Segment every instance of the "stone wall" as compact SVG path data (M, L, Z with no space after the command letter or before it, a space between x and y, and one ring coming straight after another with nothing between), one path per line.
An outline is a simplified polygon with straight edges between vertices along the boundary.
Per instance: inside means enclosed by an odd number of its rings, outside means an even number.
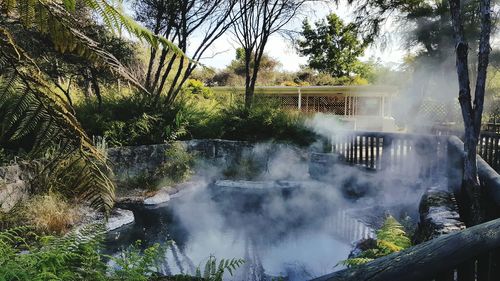
M0 167L0 211L6 212L13 208L16 203L22 199L27 198L29 189L29 181L32 175L26 165L20 164L15 165L7 166Z
M123 182L151 174L159 166L168 160L165 154L166 150L170 147L170 144L160 144L156 145L150 145L126 147L109 148L108 155L113 171L118 182ZM246 142L238 141L219 140L215 139L213 140L198 140L182 141L178 142L189 152L193 152L201 159L208 160L219 167L227 166L247 152L251 152L255 145Z

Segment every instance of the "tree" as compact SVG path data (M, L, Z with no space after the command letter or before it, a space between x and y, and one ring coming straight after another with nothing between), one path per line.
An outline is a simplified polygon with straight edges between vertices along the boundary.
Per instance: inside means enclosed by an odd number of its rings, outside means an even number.
M120 12L106 1L99 0L79 1L72 0L62 1L0 1L0 112L2 119L0 142L19 139L28 136L34 141L30 148L32 156L38 157L49 148L57 147L56 153L45 166L42 172L48 172L56 181L64 182L70 193L87 200L95 207L108 210L113 206L114 185L108 177L109 167L103 154L94 146L93 142L85 133L74 115L68 102L61 98L62 94L53 83L46 72L31 57L31 52L18 45L17 30L22 29L34 30L45 36L46 40L50 40L56 50L61 53L72 53L92 61L96 64L109 67L142 90L146 91L115 56L100 47L98 43L84 33L84 23L78 20L76 5L82 5L97 15L112 31L121 26L132 34L154 46L168 48L181 56L185 55L173 44L164 38L155 35Z
M279 62L265 53L261 56L260 69L260 74L257 80L257 84L270 84L274 77L276 69L279 65ZM236 56L234 60L230 64L227 68L230 71L241 77L245 77L246 70L245 65L246 60L245 55L243 48L238 48L236 51ZM253 55L252 53L250 64L251 67L254 67Z
M303 56L308 56L308 64L310 68L326 73L338 78L343 77L348 77L355 73L358 74L363 73L363 69L361 63L358 59L364 52L366 45L359 39L358 31L356 25L352 23L345 25L343 21L335 14L331 14L326 17L326 20L322 20L315 23L315 28L313 28L307 19L303 22L301 35L303 37L297 42L299 53Z
M165 101L167 105L172 103L189 77L198 65L198 61L202 58L211 45L229 29L233 20L239 19L238 13L233 12L237 0L136 0L134 7L137 20L143 23L156 34L167 38L176 43L183 52L187 52L188 44L194 34L202 34L201 38L192 49L191 60L187 60L168 49L160 50L153 45L150 49L149 60L145 77L144 85L152 94L151 102L155 104L164 92L167 81L171 79L170 84L166 90ZM232 13L234 17L228 17Z
M476 158L476 151L480 133L490 51L490 36L492 28L492 21L491 0L479 0L471 1L449 0L448 12L443 1L406 1L392 0L388 1L368 0L349 0L349 3L358 2L356 22L366 30L367 38L371 39L380 34L381 26L394 12L398 12L410 20L423 21L419 24L420 28L416 33L418 41L424 46L429 54L436 54L446 56L446 52L435 42L442 41L441 46L451 45L456 55L456 66L459 90L459 100L465 132L464 143L464 172L462 182L462 188L471 201L472 213L468 224L478 224L481 220L479 204L480 190ZM468 53L469 49L478 49L477 66L471 64ZM437 35L440 31L442 34L451 33L454 39L454 44L450 44L444 35L444 40ZM470 87L471 79L475 79L474 101L473 102ZM429 30L435 30L435 34L423 31L425 26L434 26ZM433 24L429 24L428 17L422 15L434 15ZM450 18L451 28L446 28L446 22ZM471 46L466 38L474 37ZM433 9L432 3L437 3Z
M479 39L478 61L476 83L474 93L474 101L472 102L469 73L468 55L469 47L465 33L463 23L464 11L460 0L449 0L451 16L455 41L456 57L456 65L459 88L459 101L463 117L465 133L464 138L464 148L465 154L464 161L463 188L472 200L472 213L471 224L477 224L481 222L481 216L479 206L480 188L477 167L476 151L481 128L482 117L490 50L491 18L491 0L480 0L480 17L481 25Z
M237 0L237 9L231 15L233 26L232 31L243 50L245 65L245 108L249 109L253 103L254 91L266 45L270 36L283 30L281 29L296 16L299 10L307 0Z

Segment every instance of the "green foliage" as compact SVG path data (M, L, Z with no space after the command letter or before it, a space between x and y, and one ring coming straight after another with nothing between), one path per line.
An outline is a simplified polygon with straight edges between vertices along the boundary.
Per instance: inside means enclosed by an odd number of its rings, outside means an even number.
M359 40L358 30L355 24L345 24L336 14L331 14L327 16L326 20L322 20L315 23L314 29L306 19L303 23L303 29L301 33L303 39L298 41L298 48L301 55L308 56L308 63L310 68L329 74L334 77L349 77L354 73L364 75L364 69L358 59L363 53L366 47L364 43Z
M136 245L127 249L120 258L109 257L120 267L110 271L105 262L105 257L100 253L102 245L104 229L100 226L91 226L63 237L37 236L26 228L18 228L0 232L0 280L97 280L147 280L154 270L154 266L161 255L160 248L157 244L141 252Z
M234 163L231 163L228 168L223 171L224 178L240 179L253 180L257 178L263 170L263 167L257 162L258 161L251 156L253 155L247 155L243 156Z
M192 79L188 79L185 84L183 90L184 91L186 95L191 95L200 96L206 99L209 99L214 97L213 91L209 88L205 86L203 82L198 80Z
M118 256L109 256L102 254L102 249L105 230L103 225L91 225L78 230L74 231L63 237L45 236L38 236L28 227L18 227L0 232L0 280L13 281L42 281L46 280L77 281L135 281L160 280L198 280L221 281L225 271L231 273L243 263L242 259L221 260L218 264L215 258L211 256L205 266L203 277L179 276L156 278L156 274L159 270L158 266L163 258L167 248L156 244L143 250L142 242L138 241L126 249ZM106 263L111 260L111 264Z
M393 216L388 216L380 229L376 232L377 239L375 247L370 248L363 251L357 256L340 262L340 263L349 267L355 266L369 262L373 260L393 253L398 252L411 246L411 241L404 229L404 228Z
M50 236L45 236L41 237L36 235L27 228L19 228L0 232L0 280L101 280L105 280L105 265L100 258L98 251L102 235L102 228L94 226L83 229L78 233L74 232L64 237L58 238Z
M181 117L183 116L181 103L177 103L172 106L161 106L153 108L144 105L137 97L133 97L116 95L104 97L101 110L94 101L90 100L76 106L76 115L89 135L100 136L104 136L110 146L124 146L154 144L163 143L180 138L185 134L185 120Z
M259 101L257 100L254 104L251 109L247 109L242 106L236 105L223 110L220 117L223 121L221 138L237 140L260 141L270 140L284 142L288 142L304 146L311 144L315 139L315 135L304 124L305 117L298 112L286 112L270 102L265 100Z
M162 165L155 170L153 177L154 178L160 179L162 184L171 184L181 182L185 180L193 173L192 168L194 165L195 159L194 154L187 152L183 146L179 143L175 142L166 150L165 155L167 159Z
M116 264L118 268L113 271L111 280L114 280L147 281L154 273L159 272L158 264L164 256L165 249L156 244L142 251L141 248L141 241L137 241L136 243L130 246L121 253L119 257L109 257Z
M272 140L295 143L301 145L308 145L314 141L315 136L304 124L305 117L296 112L289 112L279 109L277 105L267 100L256 99L255 105L250 111L239 105L232 105L231 99L226 95L212 93L210 89L204 86L198 81L193 80L185 87L181 96L172 106L151 108L143 105L133 97L118 96L113 98L105 97L101 111L94 102L86 102L76 106L76 115L89 135L104 136L110 146L120 146L154 144L169 142L175 140L213 138L256 141Z
M222 281L223 279L224 271L228 271L232 277L234 269L235 270L244 263L244 259L221 259L217 264L217 260L214 256L210 256L206 263L204 267L203 274L202 274L200 269L198 268L196 273L196 277L201 278L208 281Z

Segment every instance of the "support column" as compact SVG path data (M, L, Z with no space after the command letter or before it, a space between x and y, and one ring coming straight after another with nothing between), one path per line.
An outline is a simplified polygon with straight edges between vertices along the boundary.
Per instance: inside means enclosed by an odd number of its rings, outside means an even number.
M347 95L344 95L344 116L347 116L348 115L347 111L347 107L348 99Z
M381 101L382 105L381 103L381 111L382 117L385 117L385 98L386 97L382 96Z
M301 105L302 107L301 99L302 95L301 97L301 90L299 86L298 91L298 110L301 111Z

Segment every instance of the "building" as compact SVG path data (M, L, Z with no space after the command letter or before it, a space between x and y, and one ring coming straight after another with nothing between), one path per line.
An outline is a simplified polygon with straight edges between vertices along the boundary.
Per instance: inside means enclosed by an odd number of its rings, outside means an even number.
M303 86L299 87L291 86L264 86L256 87L255 92L255 96L259 98L271 99L277 102L277 105L286 110L299 110L304 113L308 114L321 113L337 115L344 122L348 128L359 130L382 131L393 131L397 130L391 109L392 101L398 90L394 87L384 86L368 86ZM217 93L227 93L240 96L245 92L243 87L214 87L213 90Z

